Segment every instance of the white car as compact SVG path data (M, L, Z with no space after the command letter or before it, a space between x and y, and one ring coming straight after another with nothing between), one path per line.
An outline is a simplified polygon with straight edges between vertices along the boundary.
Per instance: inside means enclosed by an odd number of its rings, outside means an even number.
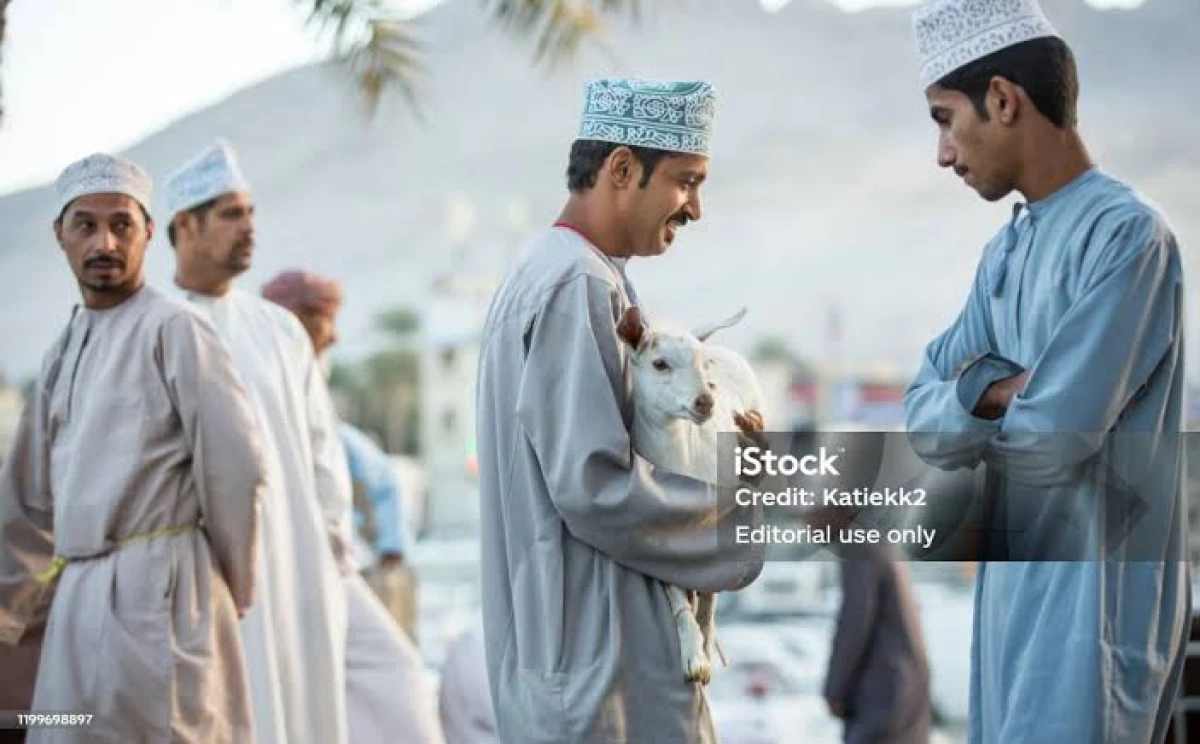
M814 655L795 654L781 639L778 624L732 624L718 627L718 641L728 664L723 667L718 659L711 684L707 688L714 723L720 742L732 744L771 744L796 741L798 732L803 732L803 740L815 744L834 744L841 741L842 724L829 714L820 693L823 660Z
M708 691L714 722L721 742L737 744L765 744L800 741L831 744L842 741L842 723L828 713L822 692L833 629L830 618L789 618L761 624L737 623L718 628L718 640L730 665L721 667L719 659ZM957 725L936 728L931 734L931 744L962 744L965 740ZM941 689L934 690L935 706L940 692L947 705L954 698L954 684L965 694L966 680L943 674ZM943 655L934 656L934 668ZM954 632L951 637L958 638L962 633Z
M828 615L837 610L835 584L837 580L836 566L824 560L793 560L771 559L765 562L761 574L752 584L736 592L724 592L718 602L718 608L741 619L804 615Z
M932 702L938 720L950 724L963 724L967 721L970 681L970 648L973 629L973 590L968 586L963 588L919 582L915 584L923 633L930 665Z
M478 617L481 602L480 553L478 537L470 534L420 539L411 545L407 559L417 578L417 645L427 665L434 669L440 668L448 645Z

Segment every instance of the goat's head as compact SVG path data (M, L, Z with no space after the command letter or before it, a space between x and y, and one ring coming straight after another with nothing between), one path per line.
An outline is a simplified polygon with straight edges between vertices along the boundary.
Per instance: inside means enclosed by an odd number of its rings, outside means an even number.
M664 423L674 419L687 419L698 424L706 422L713 414L716 390L709 369L712 363L704 344L716 330L735 324L744 316L745 310L726 320L692 332L665 326L647 327L637 307L631 307L625 311L617 327L618 335L630 348L630 360L633 369L635 404L641 413L651 420Z

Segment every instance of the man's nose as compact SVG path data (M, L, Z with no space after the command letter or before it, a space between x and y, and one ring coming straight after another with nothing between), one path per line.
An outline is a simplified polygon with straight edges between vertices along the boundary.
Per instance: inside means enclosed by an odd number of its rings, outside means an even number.
M942 135L939 137L936 156L937 162L940 167L947 168L951 167L955 164L956 158L956 153L954 149L947 140L946 136Z
M693 191L685 205L685 213L690 221L699 221L702 217L703 211L702 200L700 195L699 188Z
M108 253L115 252L118 246L118 241L116 236L111 230L105 229L97 231L95 240L91 250L102 253Z

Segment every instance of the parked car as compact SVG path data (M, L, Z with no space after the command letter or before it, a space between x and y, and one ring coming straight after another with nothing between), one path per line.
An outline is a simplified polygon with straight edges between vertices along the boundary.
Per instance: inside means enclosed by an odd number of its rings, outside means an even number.
M759 577L750 585L740 591L723 593L719 599L718 610L738 619L762 619L781 616L810 615L826 616L836 610L836 565L826 560L816 558L796 559L779 552L783 546L769 546L767 560Z
M470 533L431 536L415 541L410 548L407 559L417 578L417 645L427 665L436 670L442 665L448 645L478 617L481 602L480 553L478 536Z
M936 721L961 725L967 721L970 681L970 652L973 624L973 591L969 588L957 588L940 584L916 583L921 622L930 663L932 702Z
M817 658L794 654L779 636L779 623L761 624L737 624L718 627L718 640L728 664L722 667L718 661L708 692L715 727L720 741L731 744L779 744L797 741L798 732L803 732L803 741L815 744L835 744L841 741L841 723L829 714L819 692L821 663Z

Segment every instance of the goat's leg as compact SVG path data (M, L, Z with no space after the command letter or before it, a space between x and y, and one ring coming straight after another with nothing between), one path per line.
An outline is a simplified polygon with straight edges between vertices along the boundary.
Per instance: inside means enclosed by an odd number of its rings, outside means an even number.
M684 678L686 683L699 682L706 685L711 677L711 669L708 657L705 652L705 638L685 593L679 586L667 585L666 589L670 605L675 622L680 643L681 660L684 672Z
M715 609L718 596L714 593L699 593L696 610L696 621L703 635L705 654L711 665L718 654L720 654L723 662L726 661L717 644L715 622Z

